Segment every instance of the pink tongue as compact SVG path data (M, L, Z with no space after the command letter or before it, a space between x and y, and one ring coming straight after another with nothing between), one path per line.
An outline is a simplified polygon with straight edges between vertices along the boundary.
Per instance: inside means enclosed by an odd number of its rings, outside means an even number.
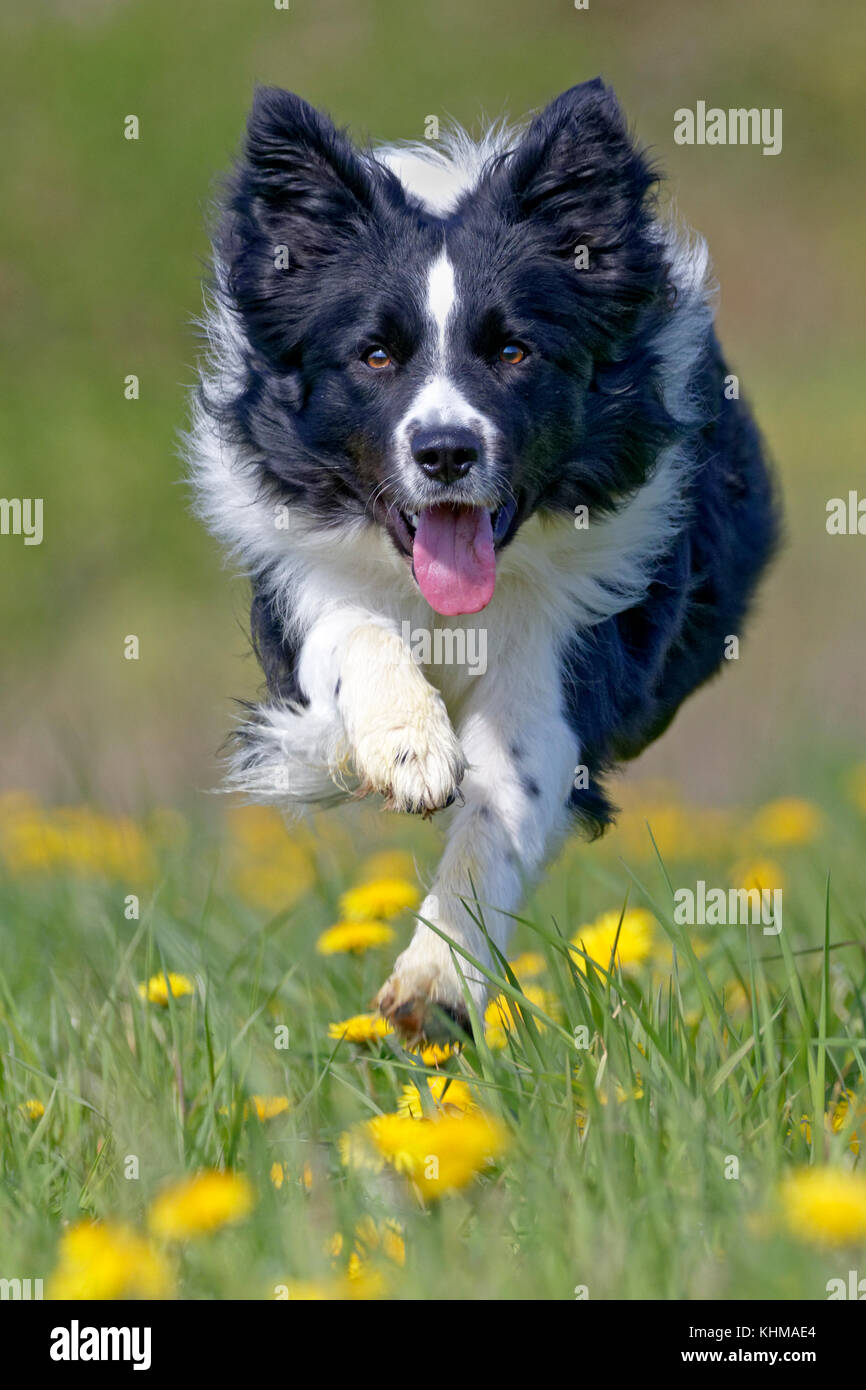
M494 591L496 575L496 563L490 514L485 508L467 507L457 508L444 504L423 510L419 514L413 549L413 564L416 580L426 600L438 613L448 616L479 611L489 603Z

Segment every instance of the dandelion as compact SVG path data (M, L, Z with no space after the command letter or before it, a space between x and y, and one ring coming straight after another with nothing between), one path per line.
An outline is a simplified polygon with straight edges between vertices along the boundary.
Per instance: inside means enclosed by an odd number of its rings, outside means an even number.
M820 833L822 822L821 812L809 802L801 798L790 797L775 800L762 807L753 819L752 830L757 839L769 846L800 846L814 841Z
M420 894L415 884L403 878L383 878L364 883L345 892L340 899L340 910L344 919L351 921L390 920L406 909L416 907L420 900Z
M756 861L742 861L735 866L731 874L732 883L736 888L750 891L769 892L782 889L784 885L784 877L781 868L772 860L765 859Z
M245 1118L250 1112L251 1106L259 1121L263 1122L285 1113L290 1109L290 1102L288 1096L276 1096L254 1095L250 1099L250 1104L245 1107Z
M454 1050L452 1044L434 1044L420 1045L420 1049L412 1048L412 1052L417 1054L424 1065L430 1067L438 1067L452 1056Z
M153 1247L148 1240L126 1225L83 1221L69 1228L60 1239L58 1264L48 1284L48 1298L56 1300L101 1300L135 1298L157 1299L169 1296L172 1290L171 1272L164 1255Z
M364 864L359 882L368 883L380 879L404 879L413 880L416 872L414 856L409 851L398 849L388 849L373 854Z
M546 967L545 957L540 952L525 952L520 954L510 963L510 967L514 974L519 980L530 979L543 973Z
M793 1171L783 1181L780 1188L781 1206L787 1226L795 1236L820 1243L835 1244L855 1243L866 1239L866 1177L856 1173L825 1167L811 1167Z
M852 1109L859 1122L866 1112L859 1102L855 1092L846 1089L839 1097L827 1118L832 1132L839 1133L848 1123ZM859 1154L860 1145L858 1131L852 1133L849 1143L852 1153Z
M148 1002L157 1004L164 1007L168 1005L169 996L175 998L192 995L195 989L194 982L189 976L172 972L163 972L151 977L147 982L143 982L138 985L138 992L141 998Z
M377 1116L341 1139L340 1150L344 1164L379 1171L387 1164L411 1180L422 1197L433 1201L452 1191L462 1189L507 1147L507 1136L499 1120L480 1111L460 1115L443 1114L434 1120L418 1119L399 1114Z
M274 1187L278 1190L282 1188L285 1181L288 1176L288 1164L283 1162L275 1161L271 1166L269 1173L270 1179Z
M387 1219L378 1226L371 1216L364 1216L355 1226L355 1248L362 1257L367 1258L372 1254L380 1251L387 1259L401 1267L405 1265L405 1240L402 1226L395 1219Z
M29 1098L18 1105L18 1110L24 1117L33 1122L37 1121L45 1115L45 1108L43 1103L37 1099L33 1098Z
M643 909L630 909L621 914L617 909L604 913L591 924L581 927L572 938L572 943L587 954L595 965L606 971L610 969L612 952L616 942L616 962L625 970L643 965L654 948L654 930L652 914ZM576 956L576 966L582 973L586 973L586 963L583 956Z
M316 948L319 954L328 955L352 952L361 953L369 949L387 944L395 938L393 930L381 922L369 921L341 921L329 928L319 936Z
M349 1043L360 1044L377 1041L393 1032L393 1027L385 1018L375 1014L360 1014L341 1021L329 1023L328 1036L334 1040L343 1039Z
M234 810L228 819L234 842L231 858L233 887L248 903L271 913L289 908L311 889L315 879L315 871L311 855L298 832L291 836L278 812L266 806L250 806Z
M863 1114L854 1091L845 1090L828 1113L824 1117L824 1129L827 1134L839 1134L847 1124L852 1105L858 1118ZM812 1144L812 1133L811 1116L803 1113L798 1126L799 1131L808 1145ZM859 1154L860 1144L858 1132L854 1131L850 1136L848 1148L855 1154ZM793 1132L790 1127L786 1132L788 1138Z
M154 1234L163 1238L180 1240L202 1236L246 1217L254 1205L253 1191L249 1182L244 1176L228 1171L211 1170L202 1172L182 1180L165 1189L151 1204L149 1215L150 1228Z
M82 877L101 876L136 883L150 881L154 870L152 852L140 827L129 818L105 815L87 806L68 806L45 809L27 795L5 797L0 807L0 856L12 873L62 871Z
M748 1012L752 1007L750 995L739 980L735 979L723 986L723 1001L726 1014L730 1016Z
M379 1299L384 1296L387 1287L384 1274L359 1255L357 1251L353 1251L350 1256L347 1269L347 1292L350 1299L369 1301Z
M464 1082L447 1075L426 1078L431 1100L438 1109L451 1114L466 1113L477 1108L477 1104L468 1085ZM421 1119L424 1114L421 1093L416 1085L409 1084L402 1087L398 1107L399 1114Z
M508 996L501 994L488 1004L484 1015L485 1029L485 1039L489 1048L499 1051L507 1046L507 1034L515 1028L515 1015L522 1017L519 1005L510 1000ZM552 995L539 986L530 984L523 988L523 994L526 999L549 1014L555 1011L555 1001ZM543 1031L545 1024L536 1017L532 1017L536 1027Z

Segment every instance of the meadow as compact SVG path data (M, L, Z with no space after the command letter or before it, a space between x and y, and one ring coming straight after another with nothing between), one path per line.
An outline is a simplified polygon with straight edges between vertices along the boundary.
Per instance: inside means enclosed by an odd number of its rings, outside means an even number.
M827 1298L827 1283L866 1261L866 1178L863 1174L866 930L853 866L866 832L866 768L861 767L823 804L790 798L734 811L686 806L665 786L630 793L618 828L598 845L570 842L518 921L513 952L491 975L492 1003L471 1044L409 1052L369 1012L369 1002L410 930L417 872L429 874L437 831L363 808L288 827L269 809L220 805L196 823L159 808L132 820L84 806L44 807L26 793L6 794L0 810L0 1233L4 1277L44 1278L46 1297L429 1299ZM673 893L699 881L783 890L783 929L676 925Z
M864 240L856 196L864 143L862 72L866 31L849 0L729 0L728 4L480 0L295 0L279 11L270 0L38 0L0 13L0 92L6 137L0 173L0 451L4 497L44 500L43 544L0 537L0 1279L43 1279L46 1295L165 1298L600 1299L826 1298L828 1280L866 1275L863 862L866 818L862 537L827 532L827 504L862 484ZM477 131L485 115L519 117L599 72L615 87L638 136L666 172L660 205L707 235L719 284L719 332L780 469L787 534L736 661L688 706L612 795L624 808L618 828L595 846L571 840L527 902L472 1042L445 1054L408 1052L368 1014L435 864L440 830L359 807L298 826L210 794L236 697L252 697L261 677L248 643L248 591L189 512L178 451L197 354L208 211L216 181L236 152L256 81L298 91L364 140L422 139L430 113ZM783 150L677 145L674 112L698 103L784 111ZM783 890L783 928L678 924L675 894L698 884ZM140 139L123 138L128 114L139 117Z

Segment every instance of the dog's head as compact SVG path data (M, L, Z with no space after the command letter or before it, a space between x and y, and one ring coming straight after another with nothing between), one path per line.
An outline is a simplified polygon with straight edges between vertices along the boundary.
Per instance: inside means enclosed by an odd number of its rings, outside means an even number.
M653 381L650 324L668 309L666 256L647 201L655 176L632 142L611 91L598 80L571 89L536 117L521 136L469 171L440 158L435 170L454 180L450 204L438 207L398 174L400 159L356 148L331 122L295 96L273 88L257 92L243 156L233 179L217 244L221 283L248 343L246 387L233 416L275 488L327 524L358 515L385 529L433 608L444 614L479 611L493 594L498 553L537 509L571 509L578 503L608 509L643 482L666 423Z

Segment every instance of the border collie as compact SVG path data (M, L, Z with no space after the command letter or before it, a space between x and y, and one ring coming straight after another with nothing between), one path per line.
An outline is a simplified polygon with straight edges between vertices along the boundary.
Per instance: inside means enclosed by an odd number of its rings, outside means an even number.
M705 243L670 226L655 204L656 172L633 141L611 90L597 79L569 89L520 130L497 125L477 143L458 130L434 144L360 148L300 98L278 89L257 90L241 157L222 199L206 325L209 348L188 447L201 515L240 560L252 583L252 635L268 687L239 730L229 785L284 806L313 806L375 792L391 810L428 814L449 807L445 849L412 939L377 998L378 1007L407 1037L434 1036L469 1024L466 997L482 1012L486 982L471 960L495 968L524 891L573 822L598 835L612 817L603 775L659 737L686 696L716 672L776 541L778 505L758 433L719 352ZM452 653L483 629L485 662L435 659L433 637L449 636Z

